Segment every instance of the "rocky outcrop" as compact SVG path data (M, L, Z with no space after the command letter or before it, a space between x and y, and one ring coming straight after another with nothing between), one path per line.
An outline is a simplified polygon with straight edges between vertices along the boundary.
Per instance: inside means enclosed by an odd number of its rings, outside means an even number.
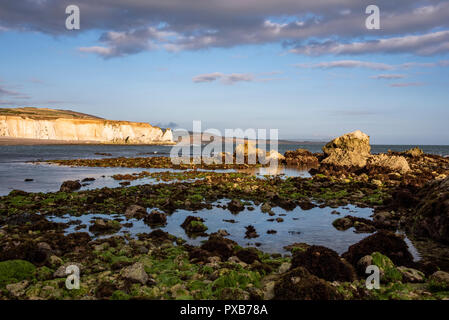
M330 142L326 144L323 148L323 152L327 155L331 155L336 149L340 149L344 151L354 152L358 152L367 156L369 156L371 150L369 136L357 129L356 131L342 135L341 137L336 138Z
M79 181L75 181L67 180L69 181L64 181L60 188L60 191L63 192L72 192L80 189L82 186Z
M132 122L126 121L117 121L98 119L76 119L60 118L52 119L38 118L36 119L25 116L10 116L0 115L0 137L5 137L33 139L92 142L107 143L151 144L166 143L173 143L173 133L169 128L165 132L158 127L154 127L147 123Z
M319 165L319 162L317 157L315 156L309 151L305 149L298 149L294 151L289 151L285 152L284 157L285 155L285 162L289 165L293 165L301 167L315 167Z
M418 199L422 199L417 206L416 212L411 212L407 220L407 228L414 234L418 236L429 237L440 242L449 243L449 178L432 181L421 190L418 195Z
M245 141L245 143L237 145L234 155L237 158L246 158L251 157L255 159L256 155L258 158L264 154L262 150L261 150L256 147L256 143L251 141Z
M347 252L346 252L341 256L353 265L356 266L360 259L375 252L378 252L390 258L395 264L399 265L408 266L412 264L413 258L409 251L406 242L398 235L392 232L384 231L380 231L372 235L349 247Z
M376 167L387 169L389 171L398 172L404 174L410 171L410 167L407 161L404 157L400 156L394 156L383 154L375 155L368 158L367 165L368 169Z
M304 267L312 274L322 279L329 281L346 281L351 282L356 279L356 273L353 267L343 259L342 260L335 251L322 246L311 246L304 251L298 250L293 253L291 269L294 269L298 267Z
M327 282L312 274L302 267L298 267L284 274L274 286L274 300L334 300L342 298L336 289Z
M321 164L335 167L364 168L370 172L375 171L396 172L404 174L410 171L410 167L405 157L396 155L388 154L370 155L370 149L371 151L369 136L359 130L346 134L331 141L324 146L323 150L325 157Z
M419 157L423 155L424 154L423 150L418 147L415 147L410 149L406 151L405 150L405 154L412 157Z
M285 159L284 156L275 150L271 150L267 152L265 150L257 148L255 142L251 141L246 141L242 144L238 144L236 148L234 153L237 163L244 161L246 163L253 164L258 161L263 163L267 163L273 161L281 161Z
M326 157L321 163L339 166L354 166L363 167L365 166L370 155L370 149L371 151L369 136L359 130L351 132L335 139L328 143L323 147L323 151Z

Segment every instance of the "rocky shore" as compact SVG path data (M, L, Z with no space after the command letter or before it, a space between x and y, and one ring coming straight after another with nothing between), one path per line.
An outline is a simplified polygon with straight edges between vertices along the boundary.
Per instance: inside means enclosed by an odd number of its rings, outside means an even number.
M183 172L143 172L127 175L116 175L112 178L125 182L150 177L160 182L153 184L77 191L81 188L80 181L66 181L56 193L31 193L15 190L0 199L0 299L286 299L326 300L343 299L449 299L449 259L434 251L430 254L422 253L419 261L414 260L400 231L423 242L444 247L449 244L449 159L422 153L419 149L375 155L370 153L369 137L358 131L335 139L323 147L323 153L313 154L305 150L290 151L278 158L280 163L310 168L311 178L269 176L259 177L246 173L213 171L220 169L240 169L251 165L191 163L174 167L168 157L55 160L50 163L74 166L183 169ZM210 234L207 222L193 215L199 210L219 207L233 213L237 217L243 210L260 206L261 214L283 224L283 217L275 214L273 208L280 207L288 213L296 208L307 210L316 207L338 208L347 205L373 208L373 216L369 219L336 214L333 225L338 231L353 228L354 232L366 234L364 239L352 245L341 255L326 247L297 242L285 247L289 253L266 254L255 247L245 247L227 238L226 228ZM178 209L192 212L181 225L189 236L202 235L208 238L199 245L189 245L182 239L158 229L166 224L168 216L177 214ZM81 271L80 289L67 290L65 268L69 265L78 265ZM365 283L368 265L378 265L381 275L381 289L368 290ZM143 221L154 231L133 236L122 232L133 221ZM81 232L81 222L76 219L87 214L107 214L111 218L93 218L88 227L89 232ZM259 237L258 230L251 225L241 229L248 239ZM52 217L73 216L71 222L56 222ZM272 233L278 232L273 224Z

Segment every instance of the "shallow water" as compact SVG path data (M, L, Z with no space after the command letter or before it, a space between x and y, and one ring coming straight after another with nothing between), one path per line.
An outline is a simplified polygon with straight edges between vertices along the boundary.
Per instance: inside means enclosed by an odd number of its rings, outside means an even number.
M303 210L298 207L291 211L286 211L277 207L273 209L275 217L261 212L260 207L255 206L255 210L251 211L246 209L238 214L233 214L228 210L215 207L210 210L206 209L194 212L179 209L167 217L167 225L161 229L171 234L184 239L190 244L199 245L208 237L200 237L192 238L187 235L181 225L188 216L201 217L208 228L207 233L212 233L222 229L226 230L229 234L228 238L233 240L243 247L259 244L258 248L265 252L272 253L283 253L287 252L283 247L295 243L306 243L312 245L321 245L332 249L340 254L346 251L349 246L370 235L355 233L353 228L343 231L339 231L332 226L332 222L336 219L350 214L357 217L370 218L373 209L367 208L360 208L350 205L336 209L316 207L310 210ZM126 220L123 215L87 214L80 217L65 216L61 217L49 217L50 221L66 223L73 220L80 220L82 224L86 224L86 228L80 230L77 232L88 232L91 236L95 236L87 230L93 218L119 219L125 219L121 222L132 222L133 226L129 228L124 227L117 233L123 235L127 232L132 238L141 233L148 233L158 228L151 228L141 220L132 219ZM245 238L246 226L253 225L260 237L250 239ZM409 240L408 243L411 252L417 260L419 255ZM66 233L75 232L76 225L71 225L66 229ZM284 218L282 223L266 221L278 217ZM267 230L277 230L276 234L267 234ZM234 223L222 221L232 219L238 222ZM339 211L340 215L330 213L335 210ZM226 201L216 203L225 203Z
M114 174L127 174L141 171L144 169L128 168L99 168L77 167L65 167L51 166L44 164L35 165L26 162L31 161L58 159L98 158L119 157L138 157L168 155L172 147L168 146L94 145L38 145L34 146L0 146L0 196L8 194L12 189L19 189L30 192L56 192L64 180L81 180L87 177L92 177L98 179L83 189L119 186L119 181L115 181L109 177ZM297 144L285 145L280 143L279 152L283 153L288 150L294 150L298 148L304 148L314 152L320 152L322 144L315 144L311 145ZM310 175L305 171L290 167L281 167L273 174L284 174L288 176L299 176L306 177ZM372 145L372 153L385 152L389 149L396 151L407 150L413 146L391 146ZM425 152L443 155L449 155L449 146L421 146ZM261 175L274 173L268 172L266 168L252 170L252 174ZM131 185L150 183L150 179L134 180ZM110 153L112 156L102 156L95 153ZM31 182L25 182L24 179L35 179Z
M78 180L82 181L85 178L95 178L95 181L81 182L84 186L79 190L89 190L99 188L107 187L111 188L120 187L119 183L123 181L114 180L111 175L120 174L131 174L146 171L151 173L168 171L173 172L180 172L184 171L164 168L119 168L113 167L109 168L97 167L76 167L62 166L45 163L26 163L19 162L11 164L3 163L0 167L0 175L1 179L0 188L0 196L9 194L12 190L17 189L29 192L55 192L59 190L62 183L67 180ZM287 176L292 176L311 177L307 171L281 166L273 171L269 171L268 168L261 168L241 171L251 173L261 177L265 175L279 174ZM158 183L165 183L149 177L130 181L130 186ZM232 172L235 170L214 170L214 172ZM26 183L25 179L34 179Z

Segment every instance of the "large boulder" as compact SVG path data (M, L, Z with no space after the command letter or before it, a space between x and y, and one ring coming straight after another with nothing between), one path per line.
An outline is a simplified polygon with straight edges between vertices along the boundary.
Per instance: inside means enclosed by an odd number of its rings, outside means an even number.
M397 172L404 174L410 171L410 167L405 157L399 156L390 155L382 154L377 155L370 156L367 162L367 169L374 168L380 168L384 169L388 171Z
M442 271L437 271L431 275L429 281L430 279L431 284L433 287L437 287L441 290L448 290L449 288L449 273Z
M356 131L349 133L343 135L335 139L328 143L323 147L323 151L325 155L329 155L333 153L336 149L340 149L346 151L353 152L357 152L367 156L371 155L370 154L370 149L371 151L369 136L357 129Z
M424 237L428 237L444 243L449 243L449 178L433 181L426 185L417 195L418 199L421 199L417 206L416 210L409 213L406 224L407 229L417 236Z
M79 181L75 181L67 180L69 181L64 181L60 188L60 192L72 192L80 189L82 186Z
M210 253L215 256L218 256L222 258L222 260L226 260L234 254L234 248L237 244L237 243L229 239L224 238L219 235L210 235L209 239L201 246L201 249L206 251Z
M411 266L413 263L413 257L408 250L408 247L405 241L400 236L388 231L380 231L372 235L349 247L347 252L346 252L341 256L353 265L356 266L360 259L375 252L378 252L390 258L394 264L404 266Z
M328 281L346 281L353 282L356 278L356 273L353 267L343 259L334 251L328 248L321 246L311 246L304 251L299 250L295 251L293 255L291 268L293 269L297 267L305 267L309 272L318 277Z
M329 283L313 275L304 268L303 267L299 267L283 274L279 281L274 285L274 300L336 300L342 298L335 288Z
M370 149L371 151L369 136L359 130L351 132L335 139L328 143L323 147L323 151L326 157L322 162L324 164L328 164L336 166L352 166L363 167L365 166L370 155Z

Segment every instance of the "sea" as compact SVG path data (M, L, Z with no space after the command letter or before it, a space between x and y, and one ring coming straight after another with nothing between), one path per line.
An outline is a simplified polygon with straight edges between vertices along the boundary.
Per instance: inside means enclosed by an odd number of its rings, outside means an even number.
M128 145L9 145L0 147L0 195L7 195L11 190L16 189L32 192L56 192L65 180L81 180L87 177L92 177L97 180L82 188L87 189L106 187L119 187L118 182L110 177L115 174L124 174L138 172L144 169L132 168L104 168L72 167L60 166L42 163L33 163L37 161L60 159L69 159L127 157L140 157L169 156L172 146ZM278 150L282 155L288 150L295 150L299 148L306 149L314 153L320 152L324 144L314 143L316 144L278 144ZM372 145L372 154L383 153L389 151L405 151L417 145ZM429 145L419 145L424 152L443 156L449 156L449 146ZM282 172L287 175L301 175L305 173L289 168ZM145 169L146 171L167 171L167 169ZM133 183L146 183L144 180Z

